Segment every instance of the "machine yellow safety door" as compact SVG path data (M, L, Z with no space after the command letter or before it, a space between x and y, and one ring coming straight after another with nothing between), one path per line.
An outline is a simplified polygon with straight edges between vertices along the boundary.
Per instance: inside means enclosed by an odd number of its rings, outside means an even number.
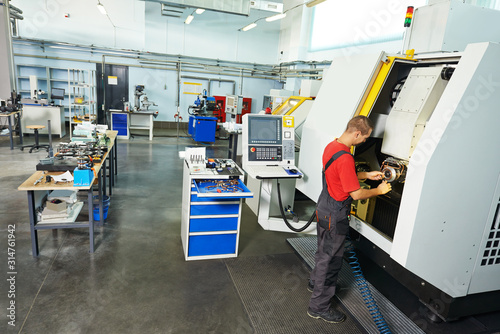
M274 115L289 115L293 113L304 101L308 100L312 100L312 98L307 97L295 96L291 96L275 110L271 113Z

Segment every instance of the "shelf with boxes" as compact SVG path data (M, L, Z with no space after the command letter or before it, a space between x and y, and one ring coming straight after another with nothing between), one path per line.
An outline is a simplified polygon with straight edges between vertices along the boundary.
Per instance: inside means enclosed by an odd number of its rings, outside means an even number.
M69 101L70 138L72 138L73 125L80 124L83 122L89 122L95 124L97 120L96 83L96 74L95 70L69 69L67 71L68 75Z

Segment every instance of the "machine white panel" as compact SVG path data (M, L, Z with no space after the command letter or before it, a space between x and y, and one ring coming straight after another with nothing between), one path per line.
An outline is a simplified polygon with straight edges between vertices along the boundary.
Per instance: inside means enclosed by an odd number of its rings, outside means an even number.
M408 39L408 47L405 49L414 49L416 53L436 51L442 49L444 35L446 30L447 18L450 6L449 2L445 1L440 3L419 7L414 10L414 18L410 29L410 33Z
M426 123L433 111L447 83L440 76L443 67L427 67L413 68L410 73L388 117L384 134L382 148L382 152L400 159L407 160L410 158L416 144L419 140Z
M500 133L498 129L500 114L497 110L500 103L500 72L497 65L500 54L500 45L493 43L479 43L468 46L433 113L410 160L390 256L412 272L453 297L461 297L467 294L485 230L485 225L492 225L488 220L492 199L495 193L500 163ZM480 166L480 172L471 174L471 166L477 157L487 157ZM500 290L500 280L496 279L489 287L493 290Z
M415 9L414 18L410 31L408 46L406 49L415 49L415 53L438 52L444 51L448 52L463 51L469 43L482 42L500 42L500 30L491 28L490 22L498 22L500 19L500 11L481 7L464 3L461 1L451 0L420 7Z
M365 55L354 55L333 60L303 127L302 132L301 148L298 167L304 174L304 178L297 181L297 188L312 200L316 201L321 191L322 185L321 176L323 151L327 144L343 133L348 122L354 115L365 93L385 54L383 51L377 54Z

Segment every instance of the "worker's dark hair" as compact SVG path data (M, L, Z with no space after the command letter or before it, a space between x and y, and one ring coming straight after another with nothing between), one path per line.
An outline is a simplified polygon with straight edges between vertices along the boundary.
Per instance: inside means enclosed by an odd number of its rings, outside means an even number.
M355 116L355 117L351 119L348 123L346 128L346 132L349 132L360 131L362 135L366 135L374 128L374 124L373 123L368 117L364 116Z

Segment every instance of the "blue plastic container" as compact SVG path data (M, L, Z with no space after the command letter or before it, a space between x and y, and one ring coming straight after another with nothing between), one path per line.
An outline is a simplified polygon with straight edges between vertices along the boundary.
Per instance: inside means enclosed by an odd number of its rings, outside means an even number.
M93 208L93 217L94 221L100 221L99 206L98 200L98 196L94 196L93 199L94 199ZM107 219L108 212L110 201L110 197L108 196L103 196L103 220Z

